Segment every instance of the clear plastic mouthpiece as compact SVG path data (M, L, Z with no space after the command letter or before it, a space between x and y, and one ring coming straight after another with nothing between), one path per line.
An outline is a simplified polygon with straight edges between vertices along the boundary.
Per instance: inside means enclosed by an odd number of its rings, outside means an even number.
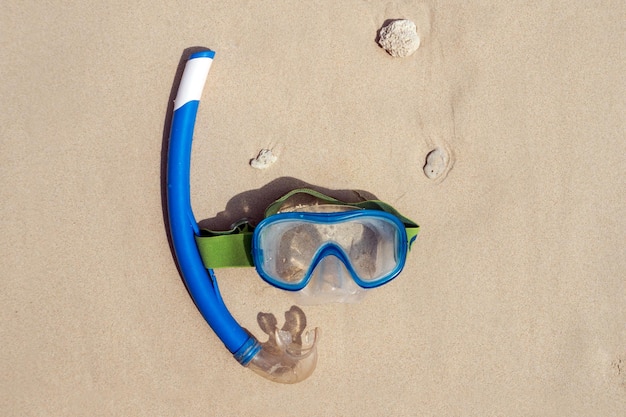
M261 328L269 337L268 341L261 344L261 349L253 358L247 366L260 375L270 380L281 383L296 383L302 381L312 374L317 362L317 352L316 345L319 333L318 327L306 332L306 317L303 311L297 306L292 306L285 314L285 323L279 330L277 321L274 315L270 313L258 313L257 320Z

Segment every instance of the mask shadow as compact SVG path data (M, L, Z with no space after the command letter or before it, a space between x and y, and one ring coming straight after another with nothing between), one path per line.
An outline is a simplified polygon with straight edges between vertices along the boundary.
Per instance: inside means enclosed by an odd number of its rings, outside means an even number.
M198 221L200 229L216 230L229 230L233 224L245 219L255 225L264 218L265 209L272 203L289 192L301 188L309 188L342 201L352 203L367 200L378 199L370 192L359 190L334 190L314 185L292 177L281 177L274 180L260 188L246 191L236 195L227 202L225 209L213 217Z

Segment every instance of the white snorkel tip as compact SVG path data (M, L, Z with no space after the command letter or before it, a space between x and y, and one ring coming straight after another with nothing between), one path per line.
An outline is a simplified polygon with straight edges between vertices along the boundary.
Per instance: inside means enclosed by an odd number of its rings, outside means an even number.
M186 64L178 89L174 104L174 110L177 110L189 102L194 101L200 101L205 83L215 55L215 51L207 50L192 54Z

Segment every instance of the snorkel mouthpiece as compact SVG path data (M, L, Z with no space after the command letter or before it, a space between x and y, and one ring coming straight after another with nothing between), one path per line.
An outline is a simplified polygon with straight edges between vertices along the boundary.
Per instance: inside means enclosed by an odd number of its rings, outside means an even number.
M318 327L306 332L306 317L303 311L296 306L292 306L285 314L285 323L279 330L277 321L274 315L270 313L258 313L257 320L261 328L268 336L267 342L260 343L252 336L234 355L235 359L255 372L265 378L275 382L290 384L299 382L309 377L314 371L317 361L317 343L319 332Z
M197 307L207 322L228 349L241 364L250 368L263 377L279 383L294 383L306 379L314 370L317 360L316 344L318 333L317 329L305 333L306 319L303 312L295 306L285 313L285 324L279 330L276 321L271 314L259 315L258 320L263 330L269 337L267 342L261 343L238 324L226 307L221 297L213 270L204 266L195 240L200 232L190 204L190 167L193 132L200 98L215 53L208 50L192 54L186 64L175 99L167 161L167 198L168 226L175 258L186 286Z
M302 381L312 374L317 362L317 349L316 344L319 332L318 328L305 332L306 324L306 318L303 311L296 306L292 306L285 314L285 324L279 330L275 316L267 313L259 313L257 319L262 329L269 337L268 341L261 344L261 349L252 359L248 365L253 371L266 378L276 382L285 383L294 383Z

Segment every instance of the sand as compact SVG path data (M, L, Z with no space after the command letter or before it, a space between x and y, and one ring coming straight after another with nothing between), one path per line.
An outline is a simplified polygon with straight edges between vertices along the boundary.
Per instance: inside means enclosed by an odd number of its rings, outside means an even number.
M0 284L0 415L7 416L529 416L626 416L626 118L626 4L622 1L483 2L347 1L292 2L246 1L131 2L114 0L73 4L9 1L0 17L0 96L1 279ZM392 283L370 292L361 303L304 307L310 325L321 327L318 367L310 378L296 385L280 385L263 379L237 363L200 316L187 293L173 261L164 226L162 165L177 72L188 49L199 45L217 51L202 100L194 142L191 186L194 211L204 224L222 227L242 216L258 217L265 204L304 182L348 196L346 190L363 190L389 203L423 227L402 274ZM292 305L290 295L266 285L251 268L218 271L221 294L236 319L259 338L264 335L255 320L260 311L280 316ZM419 50L408 58L393 58L376 44L377 31L387 19L414 20L422 41ZM423 174L427 154L437 147L446 151L451 166L434 180ZM278 161L266 170L254 170L248 162L266 147L278 155Z

